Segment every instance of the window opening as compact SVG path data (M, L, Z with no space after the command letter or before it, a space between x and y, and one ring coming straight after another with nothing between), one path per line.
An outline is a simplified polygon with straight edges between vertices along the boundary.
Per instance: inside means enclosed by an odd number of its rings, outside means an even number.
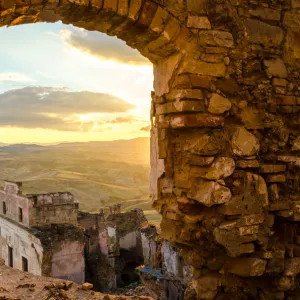
M12 267L13 267L13 248L9 246L8 245L8 250L9 254L8 252L9 256L9 266Z
M23 209L19 207L19 222L23 222Z

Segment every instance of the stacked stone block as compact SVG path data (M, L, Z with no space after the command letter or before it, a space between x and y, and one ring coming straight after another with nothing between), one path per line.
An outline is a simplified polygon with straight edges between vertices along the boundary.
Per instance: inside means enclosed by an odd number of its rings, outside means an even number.
M2 0L0 15L0 25L15 25L43 21L54 22L58 20L91 30L97 30L123 39L132 47L136 48L154 63L154 91L152 95L152 147L151 160L152 167L151 190L154 206L163 216L161 227L163 237L169 239L180 249L187 263L193 265L193 281L185 299L293 299L297 299L299 292L300 253L299 248L300 185L299 181L300 153L300 92L299 88L300 44L300 2L296 0L272 0L268 1L252 0L142 0L32 1Z

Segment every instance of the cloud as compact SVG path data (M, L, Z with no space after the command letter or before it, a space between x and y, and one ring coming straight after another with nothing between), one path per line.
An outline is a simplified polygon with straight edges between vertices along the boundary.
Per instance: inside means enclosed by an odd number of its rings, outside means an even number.
M141 55L138 51L127 46L125 42L115 37L110 37L104 34L98 32L94 32L86 31L73 27L69 27L71 29L61 30L60 35L61 39L69 46L77 49L81 51L97 57L103 60L110 60L122 63L123 64L146 65L151 65L150 61Z
M17 73L0 73L0 83L3 82L13 81L14 82L34 82L35 80L23 74Z
M89 131L97 127L102 122L92 122L89 120L85 122L80 121L80 115L93 114L108 114L125 113L136 107L115 96L99 93L94 93L86 91L78 92L72 92L65 88L43 87L26 87L26 88L11 90L0 95L0 126L9 126L29 128L38 128L53 129L67 131Z
M148 126L140 128L141 132L142 131L150 132L151 128L151 125L148 125Z
M131 116L127 116L125 117L118 117L114 119L109 121L109 123L113 124L128 123L132 123L138 120L135 117Z

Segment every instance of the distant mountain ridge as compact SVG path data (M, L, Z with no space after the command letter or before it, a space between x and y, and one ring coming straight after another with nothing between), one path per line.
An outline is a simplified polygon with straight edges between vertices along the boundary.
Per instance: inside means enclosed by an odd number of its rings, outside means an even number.
M1 143L0 141L0 146L3 147L7 147L20 148L20 150L23 146L25 148L34 147L50 147L79 146L87 145L91 146L108 145L114 145L118 144L129 145L133 145L141 143L141 144L146 143L151 139L147 137L137 137L139 138L129 139L124 139L108 141L99 141L77 142L62 142L46 144L41 143L10 143L12 144L5 143Z

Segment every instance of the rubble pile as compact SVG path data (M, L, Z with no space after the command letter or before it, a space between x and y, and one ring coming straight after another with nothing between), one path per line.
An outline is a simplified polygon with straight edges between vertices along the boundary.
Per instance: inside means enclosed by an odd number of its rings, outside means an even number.
M58 300L74 299L82 300L86 299L93 300L91 299L100 300L154 300L150 297L137 295L127 296L110 295L92 291L93 286L89 283L85 283L81 285L68 281L47 277L37 276L22 272L18 270L10 268L4 265L3 260L0 265L0 299L5 300L27 300L31 299Z

